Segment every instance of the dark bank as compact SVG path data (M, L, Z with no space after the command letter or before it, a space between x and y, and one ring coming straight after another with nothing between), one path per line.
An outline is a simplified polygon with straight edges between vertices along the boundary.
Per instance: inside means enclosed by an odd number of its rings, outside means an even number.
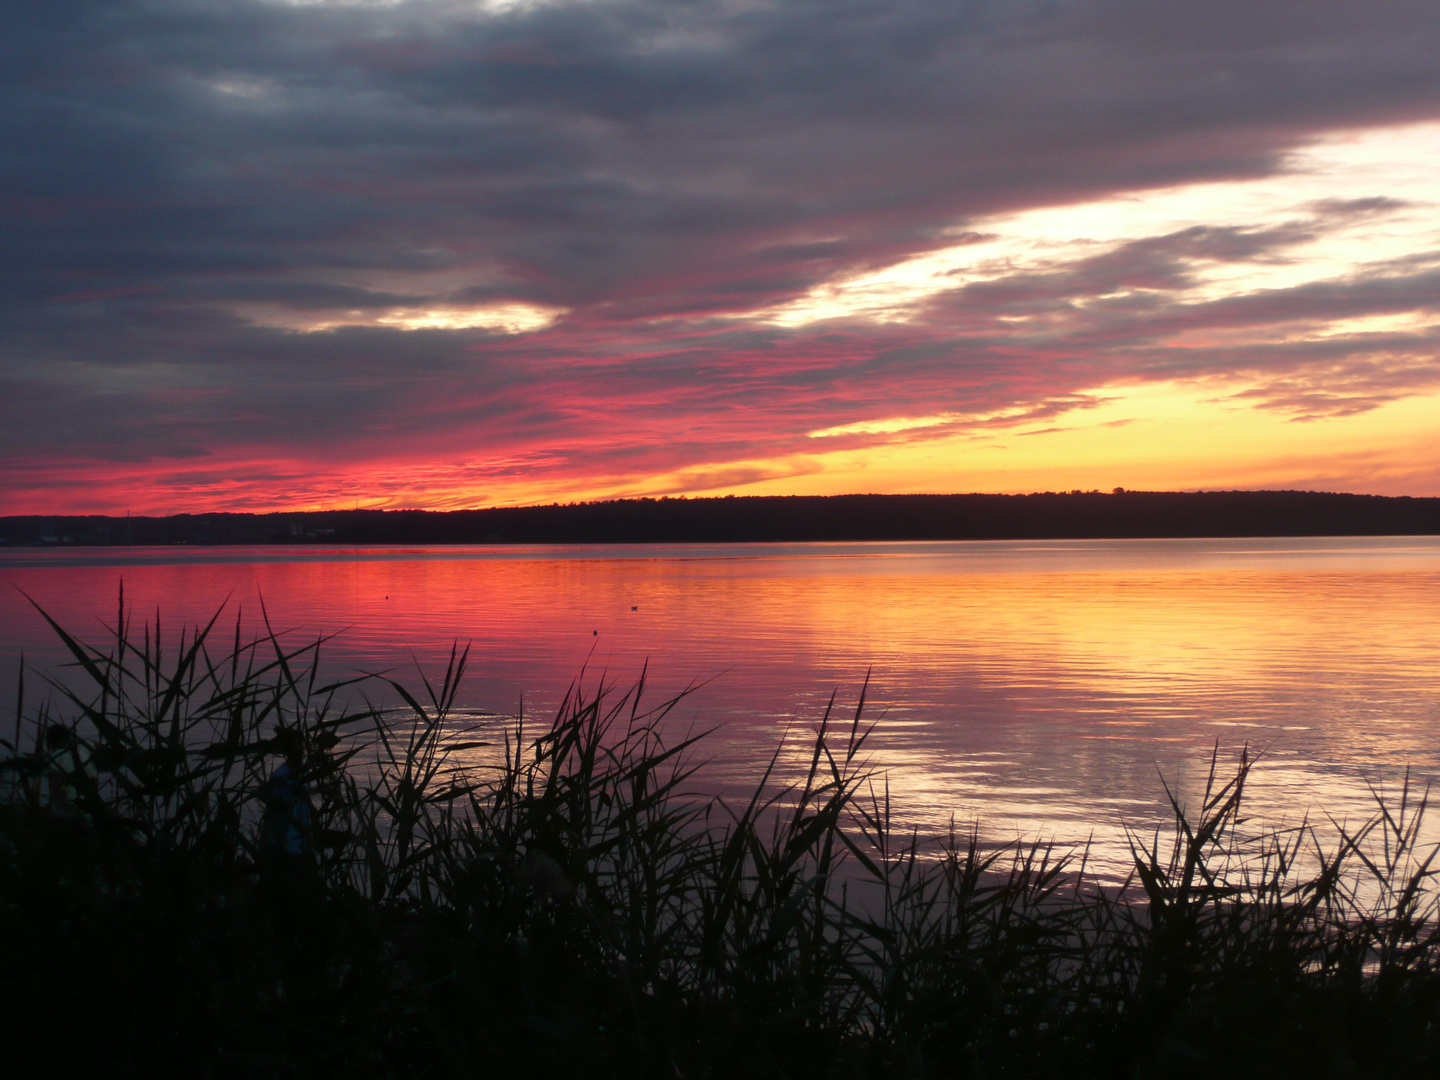
M182 514L168 517L18 516L0 518L0 545L113 545L323 543L350 544L484 544L816 542L831 541L1087 539L1286 536L1440 535L1440 499L1291 491L1135 492L1118 490L1111 492L1040 493L1025 495L875 495L633 499L574 504L447 511L399 510L332 510L311 512Z

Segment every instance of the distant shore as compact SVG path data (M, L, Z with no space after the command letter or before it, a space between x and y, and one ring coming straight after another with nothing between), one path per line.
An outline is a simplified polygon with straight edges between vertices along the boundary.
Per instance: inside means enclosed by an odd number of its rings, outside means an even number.
M235 545L315 543L356 545L801 542L846 541L1083 539L1440 534L1440 499L1292 491L1141 492L1117 489L1112 492L1049 492L1029 494L782 496L634 499L587 503L445 511L401 510L333 510L306 512L181 514L166 517L29 515L0 517L0 546L140 546L176 544Z

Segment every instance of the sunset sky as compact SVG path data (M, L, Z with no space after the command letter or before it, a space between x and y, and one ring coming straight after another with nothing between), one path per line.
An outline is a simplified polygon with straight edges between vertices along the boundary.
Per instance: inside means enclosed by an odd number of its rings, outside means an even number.
M1434 0L1006 0L294 2L287 0L0 0L0 513L113 513L368 506L448 508L639 495L1277 488L1440 496L1440 18Z

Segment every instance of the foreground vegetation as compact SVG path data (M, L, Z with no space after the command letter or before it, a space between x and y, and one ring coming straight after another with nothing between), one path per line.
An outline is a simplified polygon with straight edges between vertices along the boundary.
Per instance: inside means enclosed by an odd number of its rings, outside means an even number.
M863 712L821 720L801 774L783 777L778 755L745 801L695 797L696 738L667 735L673 700L646 706L643 687L574 689L543 731L516 721L470 722L453 709L466 655L415 694L385 678L326 685L317 677L322 642L294 649L273 633L248 641L213 622L164 649L159 621L136 630L122 601L110 641L95 649L56 628L75 658L74 674L29 705L23 687L4 754L0 828L0 1028L10 1060L37 1059L61 1074L92 1067L106 1076L607 1077L1331 1076L1413 1074L1440 1064L1440 948L1432 852L1419 849L1426 800L1407 788L1358 829L1260 828L1242 813L1250 760L1213 771L1198 806L1172 799L1173 830L1132 839L1135 872L1125 885L1102 887L1084 872L1084 853L1044 845L987 847L972 833L928 844L896 828L882 779L865 768ZM367 703L367 687L399 695L405 716Z

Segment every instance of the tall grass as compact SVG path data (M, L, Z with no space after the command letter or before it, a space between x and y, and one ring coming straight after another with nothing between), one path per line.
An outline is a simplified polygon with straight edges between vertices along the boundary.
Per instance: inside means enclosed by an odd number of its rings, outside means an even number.
M1250 758L1223 766L1218 751L1197 805L1172 797L1173 828L1132 838L1130 880L1103 886L1085 871L1085 852L1040 843L988 846L975 831L928 839L899 828L884 778L866 766L864 702L843 719L830 703L799 770L784 768L779 750L740 801L694 795L704 735L672 735L675 698L649 704L645 686L576 685L539 731L520 720L473 721L454 708L468 656L457 648L440 678L411 689L382 676L328 683L319 676L323 640L296 647L271 630L251 638L218 619L168 640L158 619L137 626L122 597L108 642L90 647L53 623L74 667L31 704L22 682L11 735L0 743L6 798L0 802L0 1024L12 1060L37 1053L51 1070L102 1069L105 1075L659 1077L1379 1075L1432 1068L1440 1061L1440 979L1435 851L1421 849L1426 794L1406 786L1359 827L1269 827L1244 815ZM284 770L308 792L308 809L284 801Z

